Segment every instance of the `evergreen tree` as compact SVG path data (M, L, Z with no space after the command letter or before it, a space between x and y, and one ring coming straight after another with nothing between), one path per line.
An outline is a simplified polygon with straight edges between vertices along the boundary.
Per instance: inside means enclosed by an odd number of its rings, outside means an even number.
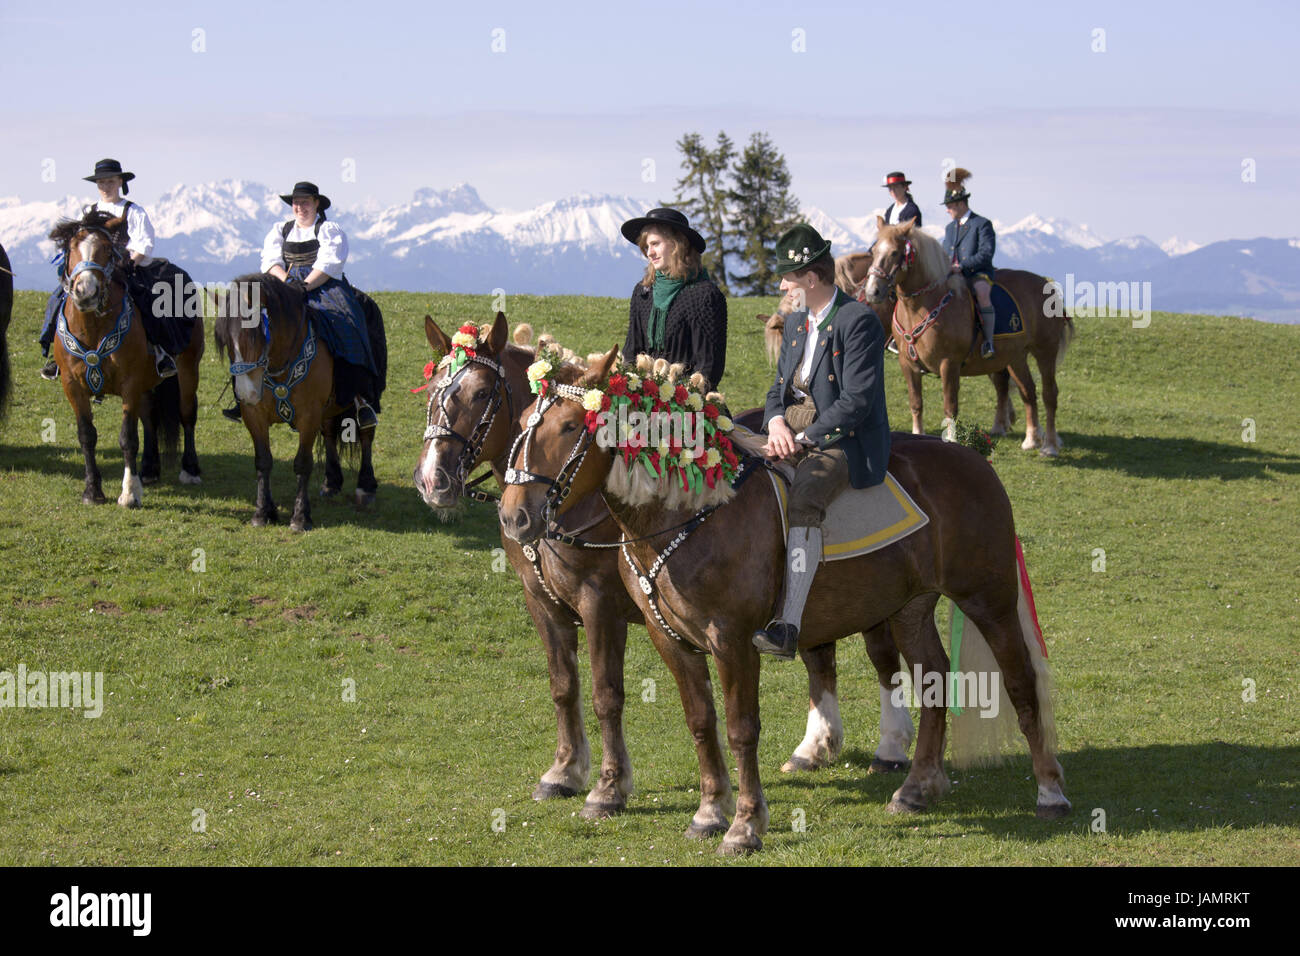
M735 155L734 144L724 132L719 132L715 148L710 150L698 133L687 133L676 144L683 157L681 165L685 172L676 185L676 195L671 205L683 212L706 240L706 248L702 261L710 276L726 295L728 291L725 257L731 251L727 226L727 209L729 190L725 180Z
M728 192L730 228L728 235L750 272L732 275L736 294L766 296L776 294L778 282L774 273L776 239L798 220L799 212L798 202L790 192L791 179L785 159L765 133L754 133L741 156L735 162L731 172L734 185Z

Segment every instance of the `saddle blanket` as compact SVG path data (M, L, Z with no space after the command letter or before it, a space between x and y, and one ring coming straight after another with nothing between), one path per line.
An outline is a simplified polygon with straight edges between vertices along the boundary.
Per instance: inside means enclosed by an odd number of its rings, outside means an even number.
M929 519L892 475L887 473L885 482L863 489L848 488L831 502L822 526L823 538L823 562L844 560L881 549L909 535L927 524ZM768 473L780 506L784 534L788 537L787 502L788 487L785 479L769 468Z
M995 311L994 336L995 342L1000 339L1027 334L1027 329L1023 320L1021 309L1009 291L994 279L991 286L990 298ZM979 339L981 327L978 302L973 293L970 298L973 312L975 337Z

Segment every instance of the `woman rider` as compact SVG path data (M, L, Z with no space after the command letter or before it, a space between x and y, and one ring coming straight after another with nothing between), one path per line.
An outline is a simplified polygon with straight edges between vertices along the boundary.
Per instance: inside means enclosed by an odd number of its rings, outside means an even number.
M686 217L676 209L656 208L623 224L621 233L639 248L647 260L647 270L632 292L629 309L629 325L623 353L625 360L634 363L639 353L685 365L689 372L700 372L713 388L719 387L724 372L726 353L727 306L725 297L709 277L699 258L706 246L704 238L690 226Z

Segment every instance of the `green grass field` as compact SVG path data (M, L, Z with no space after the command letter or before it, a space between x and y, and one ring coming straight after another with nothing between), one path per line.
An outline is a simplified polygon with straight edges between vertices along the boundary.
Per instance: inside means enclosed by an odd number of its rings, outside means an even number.
M488 296L378 294L390 340L390 386L374 448L380 500L366 515L341 502L313 502L314 532L250 528L254 474L248 433L219 417L225 373L210 345L204 362L198 439L204 485L181 487L170 465L139 511L81 505L82 468L71 411L57 385L40 380L36 336L45 296L20 292L10 333L16 395L0 441L0 670L103 671L106 700L99 720L68 710L0 709L0 864L868 864L1300 864L1300 709L1297 705L1300 548L1300 328L1156 313L1149 328L1133 329L1127 319L1084 318L1061 375L1063 456L1052 462L1018 449L1022 432L1000 442L992 458L1013 502L1055 675L1061 760L1075 813L1062 822L1037 821L1027 755L994 769L954 773L955 790L930 813L900 818L883 810L899 779L865 774L877 737L878 695L860 640L839 645L846 752L834 769L794 778L777 770L804 733L806 678L801 665L764 665L761 758L772 823L762 854L730 863L682 835L697 804L698 771L672 679L640 627L629 638L625 723L637 787L626 814L595 825L579 819L580 799L535 804L529 794L553 757L555 727L543 656L513 573L493 559L500 542L493 511L476 505L458 525L438 524L410 484L424 422L423 395L410 395L429 356L421 318L429 310L449 329L463 318L490 319ZM510 297L507 312L584 353L622 342L627 303L607 298ZM754 315L775 301L732 300L726 388L733 409L755 405L771 380ZM98 411L100 462L109 499L120 489L119 400L109 397ZM276 428L273 488L287 520L294 435ZM962 419L991 424L994 391L986 379L964 381ZM885 364L893 425L908 428L906 392L893 360ZM927 425L936 432L941 416L937 381L926 379ZM587 723L596 765L600 746L584 660Z

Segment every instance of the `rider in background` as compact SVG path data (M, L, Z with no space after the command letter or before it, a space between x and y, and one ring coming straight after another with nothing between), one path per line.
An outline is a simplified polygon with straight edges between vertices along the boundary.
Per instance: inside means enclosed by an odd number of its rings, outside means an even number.
M343 408L356 404L358 428L367 429L377 425L378 375L364 312L342 270L349 254L346 234L336 223L328 221L325 212L332 203L312 182L298 182L290 194L281 194L281 199L293 209L294 219L273 226L264 240L260 269L306 294L307 302L318 318L317 329L333 356L335 400ZM238 406L223 411L227 418L240 419Z
M951 258L951 272L963 274L977 299L984 341L981 350L981 357L989 358L994 355L993 337L995 316L990 296L994 272L992 264L996 241L993 225L988 219L971 212L967 201L970 195L963 183L973 175L968 171L959 167L948 173L945 179L946 188L943 202L952 220L946 227L943 248Z
M124 275L127 288L143 323L148 341L154 346L157 373L163 379L178 372L173 357L188 347L193 321L186 321L183 299L164 309L154 309L158 296L174 297L173 276L180 271L165 260L152 258L155 232L146 210L139 204L123 198L129 191L128 183L135 178L134 172L125 172L116 159L104 159L96 163L94 173L82 178L96 184L100 198L83 208L83 217L100 211L112 218L125 217L124 225L113 232L112 238L125 260ZM40 341L43 356L49 357L58 313L67 297L62 285L67 265L59 260L58 267L60 286L49 298ZM44 379L57 380L59 375L57 363L51 358L40 372ZM166 291L153 292L156 282L163 282ZM181 272L187 290L189 277Z
M780 287L795 307L786 319L776 377L767 395L764 419L769 438L763 453L776 459L798 455L788 506L789 529L784 606L780 616L754 635L753 644L761 652L792 660L796 652L803 611L822 553L822 526L829 503L847 487L864 488L883 483L890 454L890 435L883 384L884 332L873 310L836 288L831 247L810 224L798 224L776 240L777 274L782 276Z
M882 186L888 189L893 201L882 215L887 225L900 225L913 219L918 229L922 224L921 213L908 188L912 181L907 179L900 170L888 173Z

